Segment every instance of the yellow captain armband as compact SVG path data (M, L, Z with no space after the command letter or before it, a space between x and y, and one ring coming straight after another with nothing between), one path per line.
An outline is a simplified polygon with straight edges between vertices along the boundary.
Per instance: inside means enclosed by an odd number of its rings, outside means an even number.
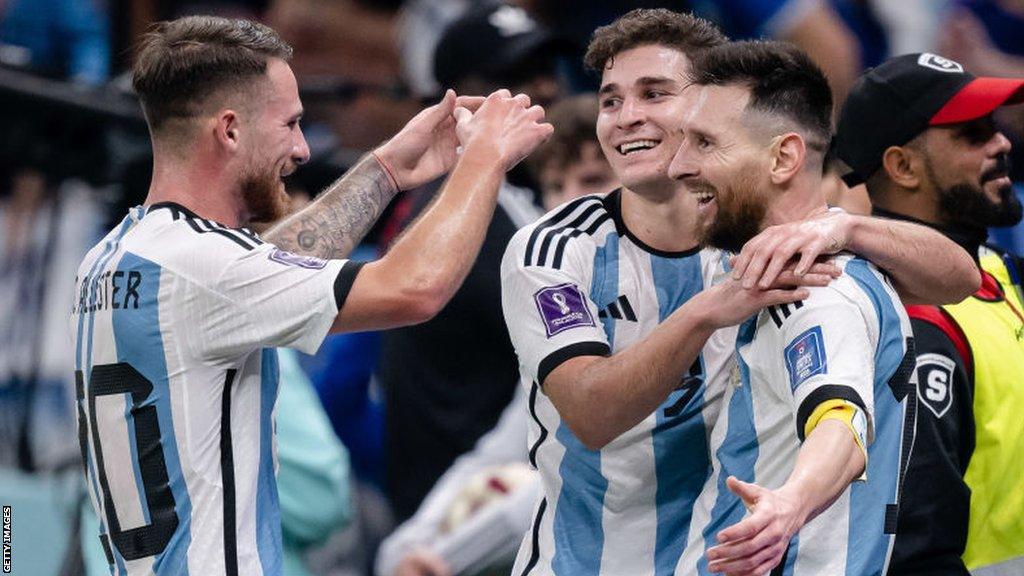
M855 404L846 400L838 399L831 399L823 402L816 407L807 420L804 427L804 438L807 438L818 424L827 419L839 420L846 425L853 435L856 443L863 453L865 460L865 468L858 480L866 480L867 458L866 446L867 436L867 422L863 411Z

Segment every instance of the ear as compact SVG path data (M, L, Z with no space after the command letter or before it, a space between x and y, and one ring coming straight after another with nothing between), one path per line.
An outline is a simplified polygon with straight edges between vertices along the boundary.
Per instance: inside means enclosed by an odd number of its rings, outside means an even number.
M770 171L772 182L776 184L783 184L791 180L801 169L805 162L807 152L805 142L799 134L791 132L776 137L773 139L770 151Z
M231 109L223 109L218 112L216 118L216 124L214 128L216 140L223 148L231 152L237 151L240 146L241 130L238 113Z
M922 184L925 170L923 157L917 152L911 148L898 146L890 146L883 154L882 167L886 172L890 180L901 188L908 189L918 189Z

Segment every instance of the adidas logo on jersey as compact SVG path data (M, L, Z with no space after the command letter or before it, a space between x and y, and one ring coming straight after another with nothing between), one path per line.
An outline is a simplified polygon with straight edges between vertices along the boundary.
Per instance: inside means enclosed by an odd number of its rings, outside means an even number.
M598 318L605 318L610 317L614 319L631 321L632 322L638 322L637 317L630 303L625 295L620 295L616 301L610 304L598 312Z

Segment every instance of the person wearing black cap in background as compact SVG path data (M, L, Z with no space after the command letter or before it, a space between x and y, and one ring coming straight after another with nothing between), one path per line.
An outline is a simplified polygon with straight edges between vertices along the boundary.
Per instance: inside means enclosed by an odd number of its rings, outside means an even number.
M1024 304L1021 297L1021 259L985 244L988 226L1010 226L1021 220L1022 206L1010 187L1008 154L1012 145L996 127L991 113L1000 106L1024 102L1024 79L975 78L954 61L927 52L896 57L863 75L856 83L842 111L834 143L836 155L852 169L843 179L851 186L865 182L877 215L920 222L938 229L973 254L982 271L982 288L961 303L939 307L908 306L916 339L919 406L917 436L908 469L889 574L933 574L1024 575L1024 434L1020 431L1024 409Z
M504 183L481 252L456 296L433 320L409 329L384 332L377 375L385 393L385 489L397 522L403 522L415 512L425 496L458 456L470 450L482 435L492 428L513 397L519 379L518 362L503 321L500 298L500 261L508 242L517 229L542 215L529 188ZM547 105L562 95L563 88L554 75L559 43L522 9L489 1L472 9L448 27L435 49L435 73L441 87L503 87L530 96L532 103ZM439 181L407 193L393 213L381 245L387 246L387 238L411 223L426 209L440 186Z

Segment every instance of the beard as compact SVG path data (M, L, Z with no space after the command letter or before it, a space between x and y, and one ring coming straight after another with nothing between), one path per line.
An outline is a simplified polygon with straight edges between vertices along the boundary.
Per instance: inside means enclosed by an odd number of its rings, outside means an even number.
M999 201L995 202L985 195L983 189L984 183L1009 174L1009 156L1002 155L997 160L997 165L982 174L977 184L964 182L945 187L937 185L939 210L944 222L984 227L1004 227L1016 225L1021 220L1024 210L1020 201L1014 192L1011 184L998 189ZM934 172L930 164L925 166L931 179L935 182Z
M249 216L249 222L258 223L269 223L279 219L288 213L289 203L289 197L282 189L280 177L276 171L271 168L262 172L254 170L244 176L240 181L241 197Z
M701 245L714 247L734 253L739 253L743 245L759 233L767 211L767 204L755 185L748 178L740 177L731 185L726 187L727 192L723 195L711 184L703 180L695 181L691 187L692 191L706 190L714 192L717 210L711 222L703 228L700 239Z

